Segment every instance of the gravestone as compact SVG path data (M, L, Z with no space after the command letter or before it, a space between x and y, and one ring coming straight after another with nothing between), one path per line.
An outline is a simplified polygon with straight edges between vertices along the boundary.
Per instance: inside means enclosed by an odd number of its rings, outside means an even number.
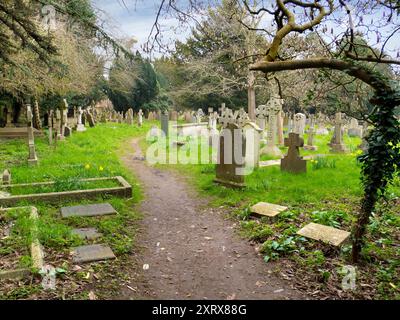
M90 127L95 127L95 121L93 116L91 112L87 110L86 113L86 118L88 121ZM120 122L118 123L122 123L122 118L120 118ZM122 113L121 116L122 117L123 117Z
M142 109L139 109L138 116L138 126L141 127L143 123L143 113Z
M273 96L267 103L268 122L267 137L267 144L261 151L261 155L265 154L273 156L281 156L282 154L280 150L276 145L277 131L277 117L279 113L282 109L283 100L277 97Z
M31 165L36 165L38 160L37 157L36 153L34 140L33 123L33 116L31 108L31 107L28 103L27 108L27 117L28 143L29 151L28 164Z
M117 211L108 203L102 203L102 204L80 205L79 206L63 207L61 209L61 216L64 218L79 216L80 217L85 217L100 216L117 214Z
M246 147L245 158L246 168L259 168L260 150L260 143L262 131L254 122L247 122L243 127L243 131L246 141Z
M166 137L168 137L169 131L169 116L168 112L163 112L161 115L161 129L164 133Z
M236 124L236 121L237 113L234 114L232 110L228 108L224 108L224 109L221 114L221 115L218 120L219 122L222 126L222 128L227 128L229 124Z
M5 108L6 118L6 123L5 127L8 128L15 127L15 125L11 122L13 121L12 117L13 113L12 114L12 109L11 107L7 107Z
M240 108L237 114L236 120L236 124L240 127L238 128L243 128L243 127L246 123L250 122L250 119L248 115L244 109L242 108Z
M62 140L65 138L62 135L62 129L61 131L62 123L62 114L60 110L61 109L56 109L56 122L55 129L57 134L56 139L58 140Z
M34 126L37 130L41 130L42 128L41 120L40 115L40 110L37 99L34 103L34 108L33 112L34 116Z
M307 145L304 146L304 150L309 150L314 151L318 150L318 147L314 145L315 128L314 125L314 116L312 115L310 115L310 126L308 132Z
M65 126L64 129L64 136L66 137L70 137L72 134L72 128L68 126Z
M245 151L246 143L241 130L235 123L229 123L221 132L219 139L218 160L216 167L216 179L213 181L229 187L244 187L245 185L244 177L245 161Z
M87 240L94 240L99 238L102 237L102 234L98 232L95 228L77 228L79 229L74 229L72 230L72 234L77 235L81 238Z
M83 111L81 107L78 108L77 118L78 116L77 125L76 131L81 132L86 131L86 129L82 122L82 116L84 112Z
M116 257L109 246L100 244L93 245L89 245L73 248L71 253L73 258L73 263L83 263L94 262L98 261L103 260L115 259Z
M202 121L202 119L205 115L202 109L200 107L196 113L195 118L196 116L196 121L197 123L201 123Z
M301 136L303 136L305 131L306 120L306 116L305 115L301 113L297 113L294 117L294 125L293 132L298 134Z
M10 185L11 183L11 174L9 170L7 169L5 170L4 171L2 177L2 184L5 185Z
M284 118L283 120L282 110L278 113L277 118L277 139L278 145L283 145L284 143L284 139L283 124Z
M134 123L134 115L132 107L131 109L130 107L126 113L126 123L129 125L133 125Z
M171 121L177 121L178 119L178 114L176 110L172 110L171 113Z
M300 155L299 148L303 146L304 142L303 138L300 138L299 134L294 133L290 133L288 138L285 138L285 146L289 147L288 153L281 161L281 171L284 171L294 173L299 173L306 172L307 167L306 162Z
M52 110L49 111L48 122L48 131L49 145L52 145L53 141L53 135L54 117L54 111Z
M250 209L251 213L257 216L262 217L266 217L273 221L274 221L279 214L280 213L287 210L288 209L286 206L282 206L264 202L259 202L251 207Z
M153 121L154 120L154 116L152 111L150 111L147 118L149 121Z
M343 124L342 117L342 113L338 112L340 113L336 113L335 118L335 126L333 139L329 145L331 148L330 152L335 153L344 153L348 152L348 150L343 141L343 135L342 128Z
M298 235L315 240L325 242L337 247L339 247L343 244L348 240L350 236L349 232L338 229L332 227L314 223L310 223L303 228L297 232Z
M184 115L184 119L186 123L191 123L192 121L192 117L191 112L187 111L186 111Z
M362 126L360 126L357 119L353 118L350 121L350 125L347 132L348 136L353 137L358 137L362 138L363 136L363 130Z

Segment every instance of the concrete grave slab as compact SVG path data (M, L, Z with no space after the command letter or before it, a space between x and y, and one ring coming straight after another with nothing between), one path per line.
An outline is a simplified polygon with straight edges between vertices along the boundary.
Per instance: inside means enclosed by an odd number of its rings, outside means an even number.
M350 232L319 224L314 223L310 223L297 232L297 234L311 239L321 241L330 244L334 246L339 247L348 240L350 236Z
M94 245L88 245L72 248L71 254L72 254L74 263L83 263L99 261L104 260L115 259L116 257L109 246L100 244L96 244Z
M75 234L79 236L80 238L88 240L94 240L99 238L102 237L102 234L98 232L95 228L77 228L79 229L74 229L72 230L72 234Z
M263 202L259 202L251 207L251 213L260 217L267 217L273 219L280 213L288 209L287 207L269 203Z
M64 218L79 216L82 217L86 217L99 216L117 214L117 211L108 203L102 203L102 204L80 205L79 206L63 207L61 209L61 216Z

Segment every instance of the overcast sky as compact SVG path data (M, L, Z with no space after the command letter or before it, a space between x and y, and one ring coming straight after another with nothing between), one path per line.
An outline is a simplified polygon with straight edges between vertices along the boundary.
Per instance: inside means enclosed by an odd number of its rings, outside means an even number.
M91 0L94 8L100 10L101 20L105 20L109 23L105 27L111 34L119 38L130 37L134 37L139 41L135 48L140 49L140 46L146 43L157 14L161 0ZM165 39L185 39L189 32L188 28L184 29L180 28L176 29L178 22L176 19L161 17L161 23L163 32L162 35Z

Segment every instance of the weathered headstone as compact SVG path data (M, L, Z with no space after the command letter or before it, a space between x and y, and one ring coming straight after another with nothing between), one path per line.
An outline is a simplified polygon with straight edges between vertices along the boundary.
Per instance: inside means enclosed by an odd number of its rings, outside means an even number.
M12 116L12 109L11 107L7 107L5 108L6 118L6 123L5 127L9 128L11 127L15 127L15 125L11 122L13 121Z
M143 113L142 109L139 109L138 116L138 126L141 127L143 123Z
M5 185L10 185L11 183L11 174L9 170L7 169L5 170L4 171L2 177L2 184Z
M261 154L265 154L273 156L281 156L282 154L280 150L276 145L277 131L277 117L279 113L282 109L283 100L278 97L273 96L267 103L268 120L267 139L267 145L261 150Z
M308 132L307 145L304 146L304 150L309 150L314 151L318 150L318 147L314 145L315 128L314 125L314 116L312 115L310 115L310 126Z
M95 121L93 116L91 112L87 110L86 113L86 118L88 121L90 127L95 127ZM120 119L120 123L122 123L122 119ZM122 113L121 116L123 117Z
M223 185L231 187L244 187L245 185L244 177L245 161L245 154L246 144L245 139L242 134L242 130L234 123L229 123L221 132L219 140L218 158L218 162L216 166L216 178L214 181Z
M343 124L342 117L342 113L338 112L340 113L336 113L335 118L335 126L333 139L331 143L330 144L331 149L330 151L334 153L344 153L348 152L348 150L343 141L343 137L342 128Z
M163 112L161 115L161 129L164 133L166 137L168 137L169 131L169 116L168 112Z
M300 138L299 134L294 133L290 133L288 138L285 138L285 146L289 147L288 153L281 161L281 170L293 173L297 173L306 172L307 167L306 162L300 155L299 148L303 146L304 142L303 138Z
M358 137L362 138L363 136L363 130L362 126L360 126L357 119L353 118L350 121L350 125L347 132L348 136L353 137Z
M72 134L72 128L68 126L65 126L64 129L64 136L66 137L70 137Z
M303 136L305 131L306 120L306 116L305 115L301 113L297 113L294 117L294 125L293 132L298 134L301 136Z
M328 226L323 225L314 223L310 223L303 228L297 232L298 235L327 243L332 245L338 247L345 243L350 237L350 233L339 229Z
M27 117L28 143L29 151L28 164L31 165L36 165L38 160L37 157L36 153L34 140L33 123L33 116L32 112L31 107L30 105L27 105Z
M98 232L95 228L77 228L79 229L74 229L72 230L72 234L78 235L81 238L87 240L94 240L99 238L102 237L102 234Z
M253 122L247 122L243 127L243 131L246 141L246 147L245 158L246 168L255 168L259 167L260 151L260 141L262 130Z
M280 213L287 210L288 209L287 207L273 204L264 202L259 202L251 207L250 209L251 213L260 217L266 217L272 220L276 220L275 219L279 214Z
M101 204L82 205L78 206L64 207L61 208L61 216L64 218L72 217L76 216L85 217L97 216L110 215L117 214L116 210L108 203L103 203Z
M73 263L83 263L94 262L104 260L115 259L116 257L109 246L104 245L100 244L93 245L89 245L73 248L71 253L73 258Z
M86 129L82 122L82 119L83 111L81 107L78 108L78 111L77 118L78 116L77 125L76 131L81 132L86 131Z

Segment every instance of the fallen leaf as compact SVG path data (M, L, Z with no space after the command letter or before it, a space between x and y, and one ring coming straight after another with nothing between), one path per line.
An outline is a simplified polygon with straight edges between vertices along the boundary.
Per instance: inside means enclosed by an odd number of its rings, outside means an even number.
M236 298L236 294L235 293L227 297L227 300L234 300Z

